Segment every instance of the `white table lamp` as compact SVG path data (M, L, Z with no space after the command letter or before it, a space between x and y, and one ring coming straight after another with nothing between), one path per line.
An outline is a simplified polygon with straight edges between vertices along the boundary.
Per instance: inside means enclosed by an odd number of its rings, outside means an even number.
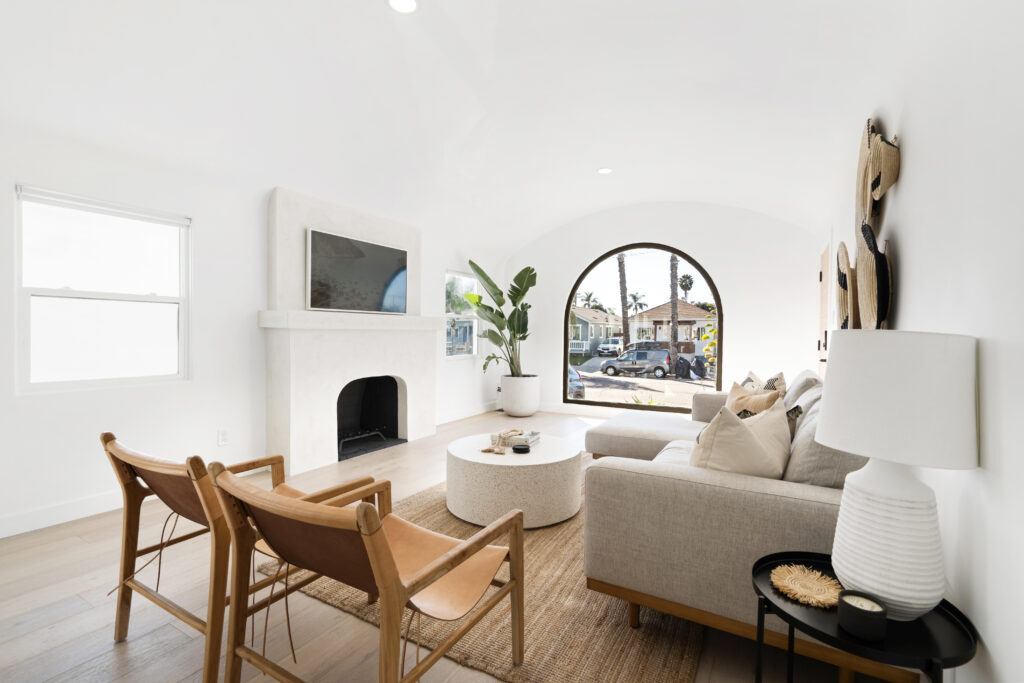
M977 395L977 340L967 336L882 330L838 330L830 341L828 365L815 440L824 445L870 458L865 467L846 476L832 552L832 565L843 587L875 594L886 603L890 618L901 621L911 620L935 608L945 592L945 574L934 491L915 476L912 466L967 470L978 466Z

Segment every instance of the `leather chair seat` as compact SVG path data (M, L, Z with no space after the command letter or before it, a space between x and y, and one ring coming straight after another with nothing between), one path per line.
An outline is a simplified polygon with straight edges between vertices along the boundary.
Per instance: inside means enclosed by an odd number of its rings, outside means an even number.
M481 550L409 600L409 606L433 618L449 621L463 617L480 601L508 553L508 547L490 545ZM381 520L382 528L393 551L396 564L401 580L406 583L421 569L460 544L462 540L427 530L391 514Z

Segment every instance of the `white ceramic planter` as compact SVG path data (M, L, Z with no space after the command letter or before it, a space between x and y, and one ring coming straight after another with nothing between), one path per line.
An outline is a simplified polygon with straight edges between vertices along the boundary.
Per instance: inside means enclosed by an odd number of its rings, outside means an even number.
M532 375L517 377L506 375L501 377L502 408L507 415L518 417L525 417L533 415L539 409L540 399L540 381L538 376Z

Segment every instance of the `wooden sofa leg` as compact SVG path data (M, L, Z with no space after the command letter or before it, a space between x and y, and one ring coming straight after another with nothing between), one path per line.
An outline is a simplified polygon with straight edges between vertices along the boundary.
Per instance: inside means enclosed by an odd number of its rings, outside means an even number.
M851 669L843 667L839 667L839 671L838 680L839 683L854 683L856 675L854 671Z
M628 623L631 628L639 628L640 624L639 616L640 614L640 604L630 602L628 605Z

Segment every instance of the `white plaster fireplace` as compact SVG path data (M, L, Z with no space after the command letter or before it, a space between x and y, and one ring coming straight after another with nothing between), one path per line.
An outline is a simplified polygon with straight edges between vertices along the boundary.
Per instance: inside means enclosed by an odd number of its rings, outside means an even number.
M259 312L258 323L266 332L267 382L267 452L284 454L290 475L338 462L337 404L340 390L352 381L373 376L394 376L398 385L398 438L412 440L434 434L437 367L443 318L420 316L420 246L418 230L279 188L272 193L268 213L268 310ZM398 247L408 251L407 315L313 311L305 310L305 230L312 227Z

